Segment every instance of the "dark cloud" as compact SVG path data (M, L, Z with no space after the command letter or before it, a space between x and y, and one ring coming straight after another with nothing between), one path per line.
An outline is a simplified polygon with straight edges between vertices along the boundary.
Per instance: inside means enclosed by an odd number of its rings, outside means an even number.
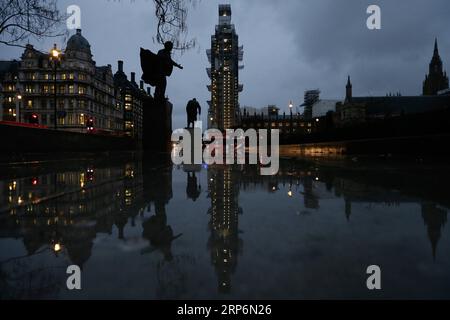
M240 97L241 105L263 107L269 104L276 104L286 111L289 99L301 104L304 90L311 88L321 88L323 98L343 98L347 73L352 75L356 95L383 95L391 91L400 91L404 94L420 94L422 84L432 53L434 38L438 37L442 57L446 67L450 62L450 3L446 0L371 0L284 0L280 1L264 0L235 0L231 1L201 0L195 8L191 9L189 17L189 36L197 39L198 47L182 55L176 54L174 58L186 67L183 71L176 70L169 82L168 92L175 106L174 125L180 127L185 125L184 108L187 100L197 97L206 112L209 95L206 86L209 82L205 69L208 63L205 52L210 45L210 38L218 19L217 6L223 2L232 4L233 20L245 50L244 63L246 67L240 74L241 80L245 87ZM141 45L155 50L159 47L152 42L155 28L153 2L148 0L96 1L82 0L62 1L61 8L74 3L80 5L82 12L83 33L92 45L94 57L98 64L113 64L114 68L118 59L124 59L127 73L133 71L140 73L138 50ZM366 28L366 9L371 4L380 5L382 12L382 30L371 31ZM2 47L0 58L19 58L20 50ZM35 44L39 49L49 49L52 42Z

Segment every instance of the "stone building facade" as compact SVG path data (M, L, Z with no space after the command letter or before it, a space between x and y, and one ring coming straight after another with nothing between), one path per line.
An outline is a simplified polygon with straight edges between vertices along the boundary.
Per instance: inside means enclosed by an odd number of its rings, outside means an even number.
M134 80L128 81L125 75L125 81L117 81L113 74L111 65L103 66L97 66L93 58L90 45L79 28L69 39L66 45L66 49L58 56L56 68L50 54L37 50L31 45L27 45L23 53L20 61L0 61L0 121L6 121L24 123L30 123L53 129L80 132L91 132L112 135L126 135L140 139L142 135L142 107L146 92L140 89ZM55 106L55 83L56 85L56 109Z

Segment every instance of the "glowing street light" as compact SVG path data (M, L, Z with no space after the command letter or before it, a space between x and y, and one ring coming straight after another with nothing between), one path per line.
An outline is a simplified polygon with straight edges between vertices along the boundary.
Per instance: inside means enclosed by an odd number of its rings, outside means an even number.
M16 111L13 115L15 118L16 116L16 122L20 122L20 114L22 107L22 101L23 97L20 91L21 90L17 90L17 97L18 107L16 107Z
M60 251L61 251L61 248L62 250L61 244L57 243L55 243L53 247L54 252L56 252L56 253Z
M61 53L58 49L56 44L54 44L54 46L50 53L50 59L53 63L54 73L54 128L56 131L57 127L57 94L56 90L57 84L56 80L57 74L57 65L59 61L60 63L61 57Z
M52 58L57 59L59 59L60 52L57 48L56 44L54 44L54 48L51 51Z

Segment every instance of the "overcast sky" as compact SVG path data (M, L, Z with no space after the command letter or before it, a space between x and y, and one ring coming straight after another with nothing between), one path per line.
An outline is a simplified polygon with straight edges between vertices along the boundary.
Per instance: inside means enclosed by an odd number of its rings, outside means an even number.
M384 95L389 92L400 92L404 95L421 94L421 88L433 50L434 38L438 37L441 55L446 69L450 72L450 1L446 0L285 0L232 0L228 1L200 0L198 4L190 10L188 19L189 37L197 39L197 47L181 55L176 53L173 58L186 68L182 71L175 69L173 76L169 79L168 94L174 105L174 127L185 126L185 105L188 100L195 97L201 102L205 116L210 95L206 88L209 81L205 69L209 64L204 50L210 47L210 38L218 21L218 3L228 3L232 5L232 20L235 25L245 52L244 59L245 69L240 72L240 81L244 86L244 91L240 96L240 106L264 107L274 103L286 112L289 99L299 106L303 101L303 94L306 89L320 88L323 98L343 99L345 92L346 77L350 73L353 83L354 95ZM62 0L58 3L63 11L70 3L81 6L83 35L89 40L97 65L112 64L114 73L117 69L117 59L125 60L125 73L137 72L140 79L139 46L156 50L160 48L151 39L155 34L155 24L153 0L124 0L120 1L104 0ZM382 12L382 29L373 31L367 29L366 24L367 17L366 10L370 4L380 5ZM1 45L0 59L19 58L22 50ZM31 41L39 50L48 50L54 41L38 43ZM59 47L65 47L64 39L57 41Z

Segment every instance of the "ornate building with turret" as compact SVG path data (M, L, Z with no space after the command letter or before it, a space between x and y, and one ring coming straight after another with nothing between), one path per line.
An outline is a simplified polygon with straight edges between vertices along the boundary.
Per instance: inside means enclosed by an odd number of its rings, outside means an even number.
M123 72L123 63L119 65L119 70L114 76L111 65L97 66L91 51L91 46L79 28L68 40L65 49L58 55L56 69L50 53L39 51L30 44L27 45L19 61L0 61L0 121L15 122L25 124L29 123L59 130L78 132L95 132L105 134L126 135L139 140L142 136L142 115L143 101L151 95L143 89L143 83L139 86L135 80L135 74L131 72L131 82Z
M437 95L440 91L445 90L449 88L449 79L446 73L443 68L443 63L440 57L438 47L437 38L435 41L434 51L432 59L429 65L429 73L426 77L423 84L423 95Z

